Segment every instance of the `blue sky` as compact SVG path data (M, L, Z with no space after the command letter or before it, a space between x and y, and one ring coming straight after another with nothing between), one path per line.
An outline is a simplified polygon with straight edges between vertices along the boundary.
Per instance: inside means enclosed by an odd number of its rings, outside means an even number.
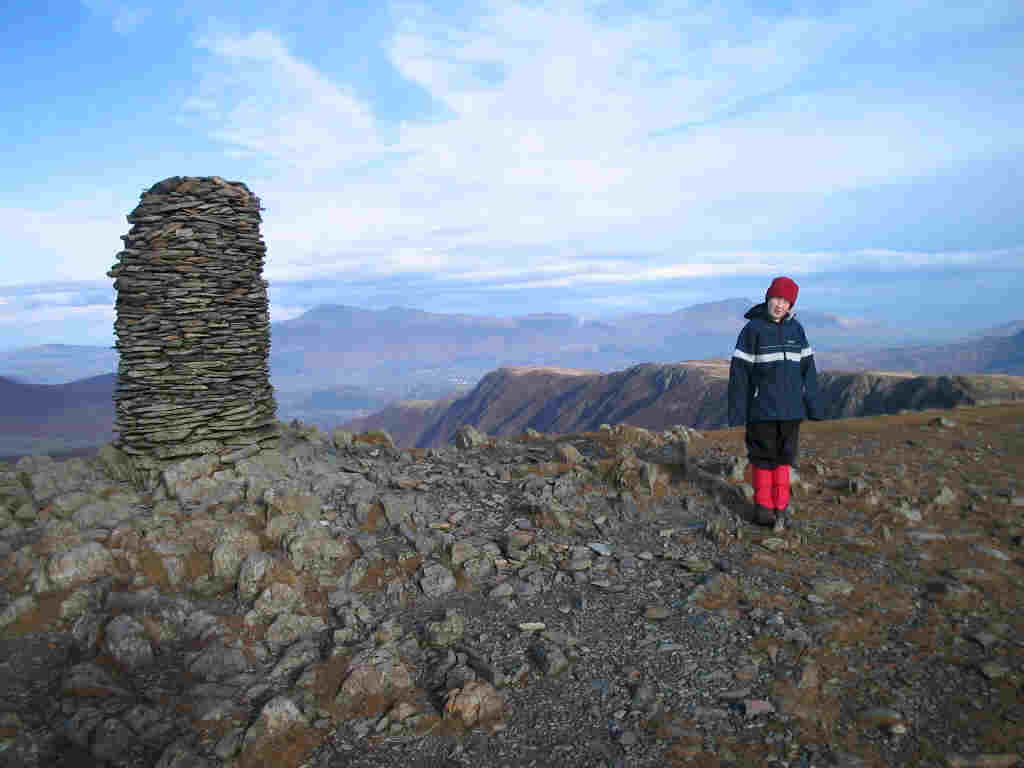
M558 311L591 317L631 311L662 311L733 296L759 297L774 274L791 274L801 285L800 306L847 315L870 315L922 335L947 336L1023 318L1018 299L1024 291L1024 8L1019 2L781 3L358 3L298 2L227 4L181 0L172 4L84 0L80 3L14 1L0 26L0 228L0 347L45 343L112 343L113 292L106 277L141 191L169 175L214 175L245 181L263 201L273 320L286 319L319 302L494 314Z

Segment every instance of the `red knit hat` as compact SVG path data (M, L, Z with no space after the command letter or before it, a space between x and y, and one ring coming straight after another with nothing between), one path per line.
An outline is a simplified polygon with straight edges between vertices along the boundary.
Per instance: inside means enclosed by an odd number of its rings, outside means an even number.
M774 279L767 291L765 297L766 301L772 297L777 297L785 299L789 302L791 307L795 304L798 295L799 287L792 279L782 276Z

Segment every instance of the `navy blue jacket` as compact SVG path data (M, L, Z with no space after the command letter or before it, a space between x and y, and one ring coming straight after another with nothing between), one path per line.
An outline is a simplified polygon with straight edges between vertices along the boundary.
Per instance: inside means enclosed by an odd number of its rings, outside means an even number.
M819 419L823 417L819 400L814 356L803 328L791 312L778 324L771 319L765 302L754 307L744 315L749 321L739 335L731 361L728 394L728 419L730 426L744 425L749 422Z

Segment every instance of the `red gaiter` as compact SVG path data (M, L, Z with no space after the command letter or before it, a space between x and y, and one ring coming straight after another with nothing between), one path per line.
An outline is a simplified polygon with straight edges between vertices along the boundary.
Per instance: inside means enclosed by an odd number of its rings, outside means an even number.
M773 470L760 468L756 466L752 466L752 476L754 491L754 500L757 505L769 508L774 508L773 489Z
M775 509L782 510L786 508L789 502L790 490L790 482L789 465L778 465L772 473L772 495Z

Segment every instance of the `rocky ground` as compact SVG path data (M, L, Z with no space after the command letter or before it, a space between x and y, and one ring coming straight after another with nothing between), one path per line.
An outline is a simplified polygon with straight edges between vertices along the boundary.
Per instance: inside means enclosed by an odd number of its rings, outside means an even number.
M221 463L212 457L195 458L165 471L153 491L136 488L130 463L114 449L59 462L32 456L0 470L0 766L157 766L161 768L414 766L1016 766L1024 753L1024 545L1024 405L1002 405L806 424L792 517L781 531L756 527L744 519L750 492L740 430L651 432L622 426L585 434L489 441L465 429L457 447L425 452L397 452L384 434L326 434L295 424L284 427L281 450Z

